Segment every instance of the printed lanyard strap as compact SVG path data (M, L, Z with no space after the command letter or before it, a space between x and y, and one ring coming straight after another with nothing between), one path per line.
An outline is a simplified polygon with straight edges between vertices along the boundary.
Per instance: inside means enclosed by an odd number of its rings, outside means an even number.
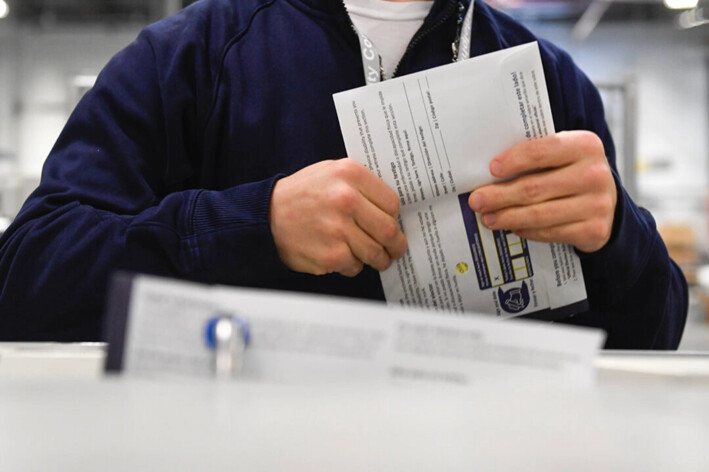
M371 40L352 24L353 27L358 36L363 64L365 81L367 85L376 83L382 80L383 74L380 56ZM454 45L454 61L460 61L470 58L470 45L474 5L474 0L471 0L462 23L460 33Z

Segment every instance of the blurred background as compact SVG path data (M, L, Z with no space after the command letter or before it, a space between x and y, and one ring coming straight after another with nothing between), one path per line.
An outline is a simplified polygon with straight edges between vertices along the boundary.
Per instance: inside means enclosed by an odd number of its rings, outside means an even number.
M709 192L709 0L603 0L488 0L493 5L522 21L533 31L566 49L602 92L618 152L618 165L624 184L636 201L654 214L664 238L675 260L681 265L690 283L691 309L682 349L709 349ZM143 27L194 2L190 0L0 0L0 232L6 228L38 181L42 164L74 106L94 81L96 75L111 56L134 39Z

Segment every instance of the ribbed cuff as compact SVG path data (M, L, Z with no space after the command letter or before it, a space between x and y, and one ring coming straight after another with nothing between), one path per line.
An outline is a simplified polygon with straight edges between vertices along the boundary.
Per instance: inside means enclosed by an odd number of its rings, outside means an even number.
M273 188L277 180L283 176L278 175L263 181L240 185L221 191L204 190L196 197L192 220L192 232L191 243L201 262L202 277L209 282L248 285L260 284L265 281L283 277L290 272L281 261L274 243L269 220L270 201Z

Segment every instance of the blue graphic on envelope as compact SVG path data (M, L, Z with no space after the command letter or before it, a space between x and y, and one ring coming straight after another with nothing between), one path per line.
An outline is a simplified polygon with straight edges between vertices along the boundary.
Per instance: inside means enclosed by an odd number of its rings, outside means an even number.
M491 231L483 226L480 220L480 216L471 210L468 204L469 192L458 195L461 210L472 256L473 263L477 276L479 287L482 290L498 287L507 283L523 280L533 276L533 269L526 240L507 230L499 230Z

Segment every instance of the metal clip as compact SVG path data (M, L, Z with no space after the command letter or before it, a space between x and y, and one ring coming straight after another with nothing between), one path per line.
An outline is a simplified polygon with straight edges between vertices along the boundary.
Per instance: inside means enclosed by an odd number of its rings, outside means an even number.
M214 371L217 378L228 379L239 375L243 368L243 358L245 350L250 341L250 331L247 323L240 318L230 315L220 314L209 319L205 327L205 341L208 347L214 351Z

